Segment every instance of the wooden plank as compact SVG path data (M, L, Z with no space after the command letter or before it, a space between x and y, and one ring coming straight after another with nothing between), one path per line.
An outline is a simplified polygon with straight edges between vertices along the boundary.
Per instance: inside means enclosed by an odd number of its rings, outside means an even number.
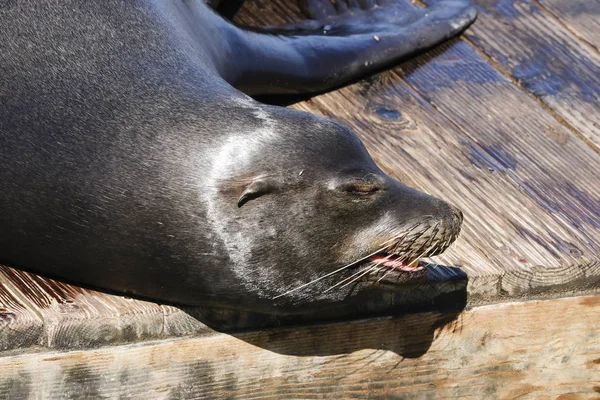
M449 265L459 265L466 271L469 278L469 302L488 301L504 296L527 296L529 292L560 290L587 290L600 286L600 265L595 247L588 246L586 240L574 240L578 234L577 230L557 220L552 214L524 192L514 182L506 168L449 123L409 88L391 74L383 74L365 84L360 83L310 100L294 107L324 115L342 122L357 132L379 165L392 176L410 185L447 199L462 209L465 214L465 221L460 238L452 248L439 258ZM561 243L569 241L573 247L561 247Z
M600 45L600 0L571 0L567 1L561 0L536 0L540 4L556 18L566 25L578 37L586 41L590 45L594 47L598 50Z
M109 343L128 342L143 339L162 337L164 316L161 307L156 304L134 300L93 291L52 280L0 265L0 279L19 300L27 305L27 309L39 316L44 327L44 334L39 336L37 344L50 347L75 349L93 347ZM7 349L22 347L16 339L2 335L5 328L0 328L0 340L5 341ZM27 326L19 326L16 331L22 334L27 334Z
M34 344L46 347L72 349L188 335L212 335L215 331L226 332L327 321L354 319L370 316L396 314L409 311L442 310L462 310L466 304L466 278L451 269L439 267L433 271L427 283L415 285L397 293L382 292L358 303L347 304L341 307L303 315L281 316L204 307L178 307L156 304L81 288L6 267L0 265L0 278L5 286L25 305L6 306L7 318L0 319L0 350L15 350ZM37 330L33 330L31 319L39 314L39 318L34 320ZM15 322L16 312L32 318L28 319L21 315ZM8 299L3 304L17 303ZM23 342L35 333L35 337Z
M337 324L281 329L271 331L163 341L145 345L128 345L84 351L36 353L0 358L0 397L11 399L45 398L131 398L135 399L206 398L276 399L281 398L509 398L559 398L588 399L597 398L600 391L600 296L583 297L485 306L467 311L451 323L441 314L421 314Z
M535 101L502 76L475 52L473 48L464 42L457 42L431 51L428 55L408 62L395 71L437 109L464 132L501 167L520 188L556 217L574 227L574 238L579 236L595 250L592 255L596 255L600 245L598 237L600 225L600 179L597 173L600 168L600 155L593 150L560 124ZM503 201L503 193L496 193L497 199Z
M551 116L536 102L494 69L465 42L456 41L399 66L393 76L386 73L299 104L294 107L335 119L351 127L362 139L377 162L391 175L410 185L451 201L466 212L466 220L460 240L442 259L446 265L462 265L469 275L469 295L490 300L496 296L524 296L553 288L588 290L597 286L600 273L600 201L600 179L595 171L600 170L600 157ZM270 1L247 2L237 21L249 25L267 25L301 19L297 9L288 2ZM261 13L254 10L258 3Z
M462 310L466 304L466 281L464 273L458 274L455 270L441 267L435 269L426 283L409 287L398 293L381 292L359 303L348 304L340 308L324 310L313 314L281 316L222 309L197 307L177 307L152 303L85 289L0 265L0 307L0 351L21 349L34 344L49 348L73 349L189 335L212 335L215 331L226 332L327 321L354 319L370 316L396 314L409 311L442 310Z
M499 1L475 0L480 12L477 22L466 32L466 36L479 48L528 91L556 113L591 143L598 152L600 148L600 55L596 50L580 40L567 29L529 0ZM587 2L591 18L600 16L600 1ZM439 0L428 0L427 3Z
M41 318L30 308L15 296L11 291L8 283L0 274L0 351L10 350L16 348L26 348L38 343L43 334L43 324Z

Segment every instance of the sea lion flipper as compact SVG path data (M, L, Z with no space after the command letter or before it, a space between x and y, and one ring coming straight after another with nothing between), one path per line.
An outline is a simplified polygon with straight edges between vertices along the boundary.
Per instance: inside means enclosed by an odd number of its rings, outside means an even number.
M311 19L283 26L260 28L256 31L244 31L244 42L255 61L245 64L232 83L241 90L254 94L306 93L323 91L368 74L408 56L431 47L462 32L475 20L477 13L468 0L442 0L426 8L415 7L407 0L338 0L332 4L329 0L307 0L304 11Z

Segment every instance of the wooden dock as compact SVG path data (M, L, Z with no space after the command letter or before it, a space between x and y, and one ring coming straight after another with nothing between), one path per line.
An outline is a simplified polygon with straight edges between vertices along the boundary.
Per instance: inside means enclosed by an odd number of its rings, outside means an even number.
M290 106L331 118L348 126L359 135L380 167L396 179L457 205L466 217L461 236L432 271L430 282L396 294L387 293L355 306L298 317L280 317L206 309L185 309L91 291L0 266L0 399L55 398L233 398L533 398L600 399L600 0L475 0L481 10L477 22L461 37L382 73L334 91ZM249 25L280 24L301 18L295 2L279 0L248 0L235 19Z

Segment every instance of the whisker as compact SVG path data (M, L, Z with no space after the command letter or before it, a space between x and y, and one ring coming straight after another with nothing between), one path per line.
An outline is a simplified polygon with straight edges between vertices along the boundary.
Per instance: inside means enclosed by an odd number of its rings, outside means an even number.
M407 229L403 230L397 235L386 241L381 244L379 249L365 256L358 259L335 270L301 285L287 291L272 298L273 299L277 299L284 296L304 288L353 266L383 251L388 249L399 242L404 241L407 236L416 228L433 218L432 214L427 216L421 217L419 222ZM357 277L354 281L358 279L374 269L381 264L377 264L364 271L360 271L341 281L337 284L326 290L326 292L336 287L348 279L353 277L360 273L365 272L364 274ZM429 229L426 229L413 239L413 242L422 236ZM352 282L352 281L341 286L344 287ZM381 261L384 262L391 254ZM384 267L380 267L377 272L378 272ZM440 224L438 223L436 227Z
M405 267L409 267L413 265L414 263L419 261L419 260L423 255L428 253L435 244L436 243L432 243L426 250L421 252L418 256L414 257L413 261L412 261ZM383 276L378 279L376 283L378 283L383 279L384 279L386 275L390 273L393 269L388 270ZM402 260L406 259L406 258L410 255L414 254L411 252L406 255ZM437 230L433 236L432 234L432 239L429 239L431 240L426 243L428 243L433 240L433 239L437 233ZM439 223L437 223L433 230L435 230L439 227ZM421 237L424 232L418 236Z
M277 296L273 297L274 300L278 298L306 287L310 285L328 277L344 270L345 269L357 264L381 252L385 248L381 248L376 251L348 264L333 271L313 280L309 282L299 286L284 293Z
M367 274L372 272L377 266L382 264L389 260L389 258L394 254L388 254L386 257L365 271L359 271L358 273L354 274L350 277L343 280L334 286L334 287L338 285L344 281L350 279L360 273L365 272L351 281L341 286L341 288L345 287L350 284L356 281ZM397 236L393 238L394 242L399 241L403 241L406 236L413 230L424 222L419 222L413 226L403 233L398 234ZM376 274L384 268L384 266L380 266L375 273ZM392 245L393 243L383 248L386 249ZM403 258L399 257L402 262ZM391 270L385 273L388 274ZM390 241L389 240L386 242L384 244Z
M435 264L432 268L432 269L436 269L439 265L440 263L436 261L433 257L437 257L435 256L431 256L423 259L428 260L429 260L429 264Z
M420 221L409 228L403 233L402 234L402 230L398 235L394 236L390 239L382 243L382 246L390 242L394 242L398 240L402 240L403 239L398 239L402 236L404 237L413 230L420 225L421 225L426 221ZM433 216L428 216L429 218L427 220L431 218Z
M385 257L379 261L377 262L372 266L366 269L368 273L369 272L378 266L387 261L388 261L392 254L390 254ZM364 270L357 272L351 276L346 278L342 280L332 287L332 288L337 286L351 279L357 275L362 273L366 271Z
M348 282L339 288L343 288L349 285L371 272L378 266L384 263L389 260L389 259L392 255L390 254L373 266L369 268L361 275L352 280L353 281ZM378 269L379 270L384 267L383 266Z
M391 269L387 271L375 282L378 283L382 280L390 273L395 269ZM400 261L404 261L414 254L414 252L408 252L402 257L400 257ZM413 243L429 230L430 229L426 229L423 231L411 241ZM415 257L413 261L419 259L419 257ZM423 254L425 253L420 253Z
M438 259L439 258L441 262L440 264L447 266L450 266L450 264L446 258L441 255L437 255Z
M378 279L376 283L378 283L387 276L390 272L394 271L393 267L392 269L391 269L387 271ZM405 256L404 257L400 257L399 260L402 261L406 260L412 253L412 252L405 254Z

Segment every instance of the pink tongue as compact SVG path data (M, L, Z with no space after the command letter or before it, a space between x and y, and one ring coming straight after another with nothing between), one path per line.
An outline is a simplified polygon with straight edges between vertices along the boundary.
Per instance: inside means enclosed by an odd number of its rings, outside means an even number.
M424 269L423 267L418 265L418 262L413 260L404 262L397 257L393 258L394 256L389 257L379 256L375 256L370 259L374 262L389 268L398 269L403 271L410 272Z

